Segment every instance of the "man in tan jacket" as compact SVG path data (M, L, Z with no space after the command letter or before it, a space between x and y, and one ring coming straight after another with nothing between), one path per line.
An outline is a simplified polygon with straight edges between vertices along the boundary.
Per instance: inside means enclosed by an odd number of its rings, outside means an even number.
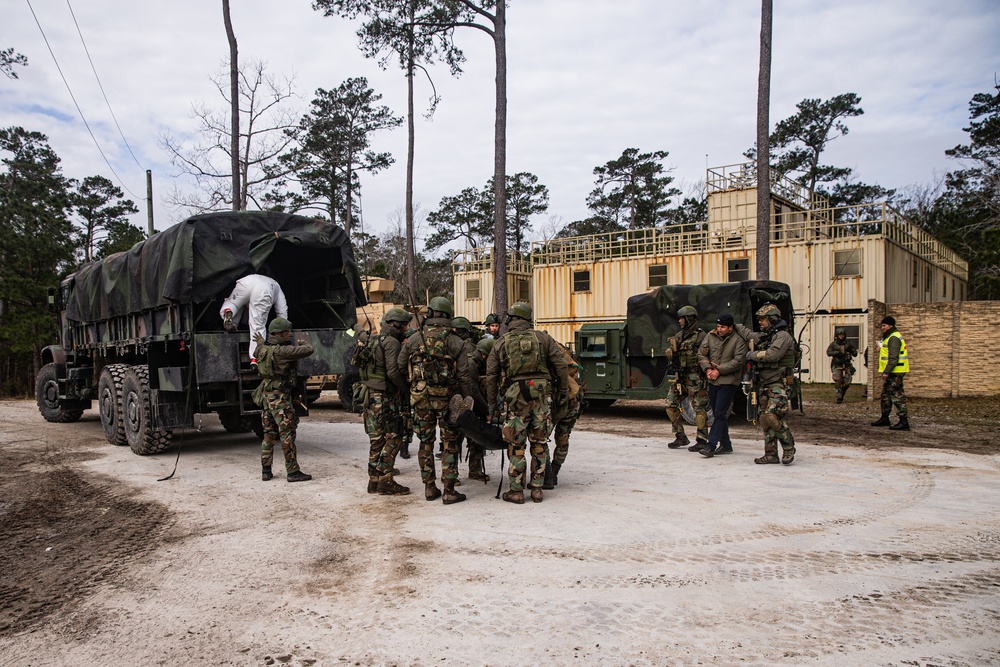
M699 365L705 373L708 381L708 404L714 415L714 421L708 436L708 443L699 450L702 455L709 458L717 454L729 454L733 452L728 425L728 413L740 384L742 370L749 344L734 329L734 318L728 312L718 316L716 328L707 334L699 349L698 356Z

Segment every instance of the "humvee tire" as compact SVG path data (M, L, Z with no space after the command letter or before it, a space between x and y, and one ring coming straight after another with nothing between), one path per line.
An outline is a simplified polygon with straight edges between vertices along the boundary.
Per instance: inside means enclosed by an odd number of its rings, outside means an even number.
M60 406L56 364L50 363L42 367L36 379L36 401L40 412L46 421L57 423L69 423L78 421L83 414L83 410L73 410L65 409Z

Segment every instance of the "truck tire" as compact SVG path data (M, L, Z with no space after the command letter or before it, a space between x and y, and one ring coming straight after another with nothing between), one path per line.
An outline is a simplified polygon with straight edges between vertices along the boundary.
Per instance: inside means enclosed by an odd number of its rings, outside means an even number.
M70 423L79 420L84 410L70 410L62 408L60 404L56 365L51 363L42 367L36 378L36 400L40 413L46 421L57 423Z
M251 415L242 415L237 411L228 410L218 413L219 418L222 425L227 432L234 433L247 433L252 431L254 421L260 422L260 417Z
M695 411L690 396L685 396L681 403L682 420L689 425L695 425ZM714 421L714 415L710 406L707 410L707 426L711 426ZM730 408L730 415L732 412L732 408Z
M124 446L128 444L126 439L122 409L122 381L129 367L125 364L110 364L101 371L98 387L98 403L102 425L107 439L110 444L117 446Z
M133 452L139 455L149 455L162 452L169 447L172 431L153 428L152 418L151 397L148 376L148 365L137 365L129 368L122 381L122 414L126 439Z
M353 388L356 383L360 381L360 375L356 372L347 372L340 377L338 383L338 392L343 408L350 412L355 412L353 400Z

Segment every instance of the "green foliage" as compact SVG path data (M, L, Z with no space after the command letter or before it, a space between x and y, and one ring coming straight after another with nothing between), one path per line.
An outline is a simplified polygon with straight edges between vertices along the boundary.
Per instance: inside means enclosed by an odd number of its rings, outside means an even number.
M96 235L100 232L105 232L105 237L101 242L105 247L100 256L106 256L108 247L118 247L124 239L133 238L143 239L142 231L127 223L127 216L138 213L138 209L132 201L124 198L124 192L104 176L90 176L83 179L71 197L71 202L77 216L82 222L82 229L79 234L79 243L83 252L83 260L89 262L97 258L94 252L97 242ZM108 246L108 239L114 230L118 236L113 242L114 246ZM129 232L128 227L137 232L138 236Z
M26 57L22 54L14 52L14 47L0 50L0 71L10 79L17 79L18 75L13 66L27 66L28 62Z
M75 246L72 226L68 217L71 202L70 183L61 173L60 160L48 145L47 136L18 127L0 129L0 151L3 167L0 177L0 224L5 232L0 237L0 367L9 372L16 367L22 375L14 377L5 374L8 389L25 392L30 389L41 346L50 340L55 330L55 318L47 309L47 288L54 286L73 266Z
M680 190L669 186L673 181L661 163L668 155L668 151L655 151L651 153L640 153L638 149L630 148L624 150L620 157L594 169L597 178L594 189L587 198L587 205L603 223L599 226L606 227L610 231L653 227L666 221L666 210L671 198L681 194Z
M678 207L665 210L664 221L667 226L682 232L688 232L695 231L707 223L708 213L707 199L703 196L699 198L693 197L687 197L682 200Z
M107 228L107 236L102 240L98 242L95 259L102 259L114 253L126 251L146 238L145 232L131 223L123 220L110 223Z

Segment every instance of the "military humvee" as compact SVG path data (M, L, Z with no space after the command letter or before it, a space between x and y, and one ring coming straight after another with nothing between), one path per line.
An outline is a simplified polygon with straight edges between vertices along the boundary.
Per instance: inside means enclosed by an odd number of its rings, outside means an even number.
M698 285L666 285L628 299L626 320L622 322L584 324L575 334L575 351L583 368L582 375L588 386L587 401L596 406L609 405L619 399L653 400L666 398L668 384L665 380L670 366L665 355L669 338L677 333L679 328L676 310L689 304L698 311L700 327L706 331L714 330L717 317L724 312L732 314L736 322L758 330L754 312L766 302L775 303L793 332L794 315L789 286L784 283L769 281L745 281L729 283ZM693 417L690 407L686 406L684 411Z
M50 292L50 307L58 313L58 343L42 350L43 367L36 378L36 398L42 416L52 422L75 422L96 398L106 436L113 445L129 445L136 454L154 454L167 448L172 429L191 426L196 413L216 412L226 430L236 432L261 431L259 411L250 396L260 381L248 358L249 336L245 311L237 332L226 332L218 311L239 278L249 273L267 273L280 283L285 294L296 337L308 336L316 352L298 364L301 376L343 373L343 355L352 338L347 333L355 323L355 307L366 302L349 237L341 228L328 222L289 214L256 212L225 212L195 216L145 240L129 250L82 267Z

